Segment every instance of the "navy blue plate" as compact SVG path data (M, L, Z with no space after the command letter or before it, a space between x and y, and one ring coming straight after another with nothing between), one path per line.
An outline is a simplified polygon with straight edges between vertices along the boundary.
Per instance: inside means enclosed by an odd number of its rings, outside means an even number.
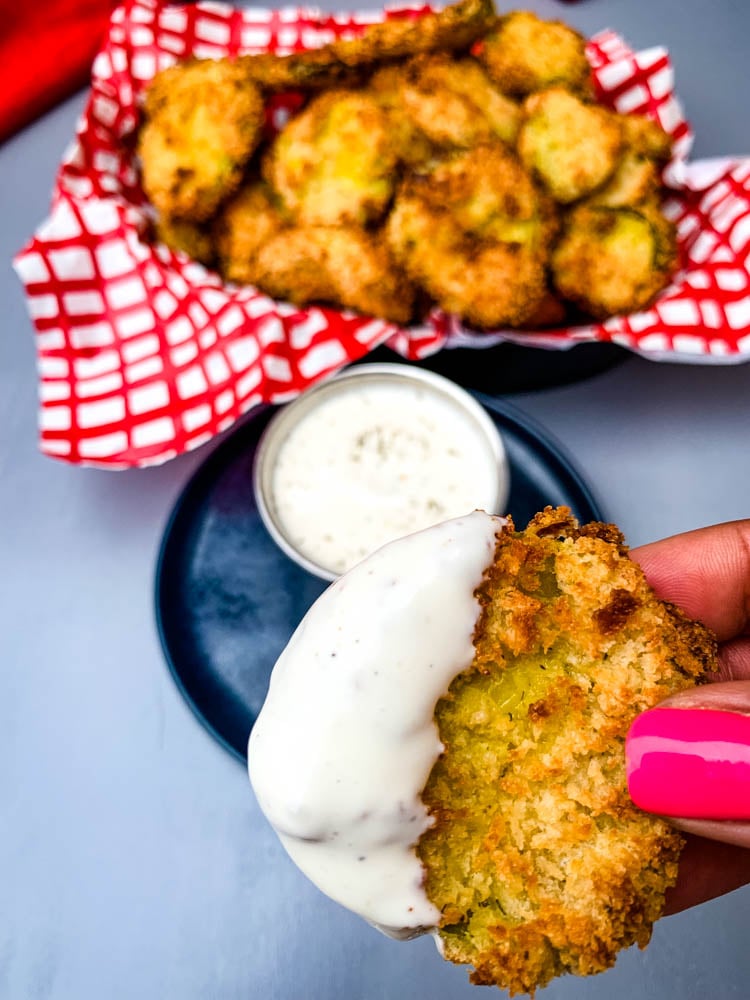
M259 438L274 410L268 407L245 422L209 456L187 484L172 513L164 535L156 571L156 619L163 650L178 687L202 724L231 753L244 761L248 736L264 699L272 666L304 614L328 584L306 572L282 553L264 529L255 503L252 485L252 463ZM511 470L512 484L508 509L520 526L547 504L567 504L581 521L603 519L593 495L556 441L510 404L477 394L503 435Z

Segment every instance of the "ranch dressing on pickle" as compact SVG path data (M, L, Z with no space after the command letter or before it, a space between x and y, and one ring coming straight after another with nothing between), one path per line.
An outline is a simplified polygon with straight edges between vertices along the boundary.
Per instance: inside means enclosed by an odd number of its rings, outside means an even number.
M330 586L308 612L273 669L267 699L251 733L248 750L249 774L258 801L292 859L323 892L393 936L408 937L437 926L440 915L423 890L423 870L413 847L431 822L419 796L442 749L433 716L435 706L455 676L473 662L472 638L480 608L474 593L494 555L495 536L506 520L477 512L439 524L385 546Z
M281 444L272 476L271 493L276 513L291 544L307 558L333 572L342 573L387 542L449 518L460 516L478 508L492 510L498 502L498 464L482 431L462 407L429 388L407 384L372 384L355 385L309 410Z

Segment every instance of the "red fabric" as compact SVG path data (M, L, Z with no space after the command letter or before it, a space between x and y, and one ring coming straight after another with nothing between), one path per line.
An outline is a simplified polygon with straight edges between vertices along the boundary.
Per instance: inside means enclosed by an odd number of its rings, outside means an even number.
M91 63L105 36L110 13L115 4L112 0L45 0L41 2L27 2L23 0L0 0L0 61L3 83L0 93L0 142L88 82Z

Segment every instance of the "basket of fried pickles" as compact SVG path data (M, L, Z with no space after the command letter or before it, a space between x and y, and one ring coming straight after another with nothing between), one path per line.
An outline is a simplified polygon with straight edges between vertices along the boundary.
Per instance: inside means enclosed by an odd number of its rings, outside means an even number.
M337 15L304 9L240 9L214 2L174 5L158 0L126 0L113 11L108 35L93 64L91 93L56 179L50 214L15 259L38 336L41 450L65 461L119 468L162 462L206 442L259 404L284 402L383 344L410 360L422 360L444 348L469 347L490 371L497 360L473 350L505 342L537 348L567 348L583 343L615 343L652 359L729 363L749 357L750 159L688 163L691 134L675 94L671 62L663 47L635 53L612 30L586 40L569 26L524 11L496 12L491 0ZM449 376L456 356L447 352L437 362Z
M407 325L418 322L435 306L477 329L552 327L579 316L601 319L646 308L670 281L678 262L676 229L661 211L661 170L670 157L671 139L656 121L642 115L617 113L597 103L584 38L561 22L545 22L525 10L497 16L491 0L464 0L439 12L369 25L358 38L340 39L310 51L182 61L158 73L146 89L138 149L144 190L155 209L155 238L218 271L227 282L248 284L298 307L321 302ZM273 135L265 127L269 98L290 89L305 94L305 104Z

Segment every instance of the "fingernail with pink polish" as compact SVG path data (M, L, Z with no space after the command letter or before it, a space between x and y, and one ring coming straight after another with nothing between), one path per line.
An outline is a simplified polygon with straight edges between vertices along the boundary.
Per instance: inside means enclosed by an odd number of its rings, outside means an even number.
M630 795L634 803L643 810L665 816L708 819L750 819L750 717L738 713L705 709L677 709L664 707L647 711L634 720L626 739L627 778Z

